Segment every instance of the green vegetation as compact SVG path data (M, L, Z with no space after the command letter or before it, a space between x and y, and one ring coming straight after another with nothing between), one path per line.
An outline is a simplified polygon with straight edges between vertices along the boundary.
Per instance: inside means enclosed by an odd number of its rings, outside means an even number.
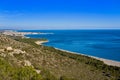
M0 49L5 47L7 46L11 46L12 48L19 49L26 52L27 53L21 54L13 54L13 56L9 55L11 52L6 51L4 52L0 52L0 54L2 53L6 54L6 57L1 56L0 59L0 79L3 80L120 80L120 68L115 66L109 66L105 64L101 61L94 59L90 57L76 54L74 54L63 51L58 50L52 47L51 47L40 45L35 44L34 42L40 40L47 40L45 39L41 39L19 38L11 37L9 38L4 36L0 36ZM24 62L25 60L29 62L32 65L28 66L24 66L25 63ZM40 71L40 73L37 73L36 70ZM28 64L27 62L26 64Z
M14 37L15 40L18 41L30 44L37 47L40 45L35 44L35 41L47 41L47 39L41 38L42 39L30 38L24 38L18 37Z
M29 67L15 67L11 65L6 61L1 58L0 59L0 80L43 80L40 74L37 74L33 68Z

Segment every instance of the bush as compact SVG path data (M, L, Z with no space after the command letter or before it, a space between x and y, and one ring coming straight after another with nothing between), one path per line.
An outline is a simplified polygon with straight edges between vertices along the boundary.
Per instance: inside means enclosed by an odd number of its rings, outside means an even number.
M41 75L36 73L36 71L31 67L18 67L16 68L10 65L7 61L3 60L0 58L0 80L43 80Z

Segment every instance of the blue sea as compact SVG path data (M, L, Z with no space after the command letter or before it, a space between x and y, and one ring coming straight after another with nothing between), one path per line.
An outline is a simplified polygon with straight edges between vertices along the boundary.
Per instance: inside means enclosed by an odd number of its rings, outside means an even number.
M48 34L41 34L30 35L26 35L27 37L36 38L45 38L49 40L49 42L44 44L44 45L49 46L50 46L66 50L79 53L83 53L82 54L94 56L107 59L118 61L120 61L120 30L21 30L24 32L39 32L48 33ZM52 33L54 34L49 34L50 33Z

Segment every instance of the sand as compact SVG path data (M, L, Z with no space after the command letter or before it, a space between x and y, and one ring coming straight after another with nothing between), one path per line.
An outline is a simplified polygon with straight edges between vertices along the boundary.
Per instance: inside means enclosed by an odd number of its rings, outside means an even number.
M80 53L73 52L61 49L57 48L54 49L56 49L67 52L74 54L76 54L86 56L96 59L102 61L106 64L108 65L120 67L120 62L118 61L117 61L106 59L93 56L87 55Z
M36 41L34 42L38 45L42 45L44 43L49 42L47 41Z
M100 58L95 58L102 61L105 63L105 64L113 66L117 66L120 67L120 62L111 60Z
M108 65L120 67L120 62L118 61L111 60L97 57L83 54L82 53L78 53L65 50L57 48L55 48L55 49L67 52L74 54L82 55L86 56L97 59L98 60L102 61L106 64ZM38 45L42 45L44 43L49 42L47 41L36 41L35 43Z

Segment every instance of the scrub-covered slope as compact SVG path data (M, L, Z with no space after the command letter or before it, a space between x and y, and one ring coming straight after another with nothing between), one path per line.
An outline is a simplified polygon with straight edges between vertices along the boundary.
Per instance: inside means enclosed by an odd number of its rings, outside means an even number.
M12 38L1 35L0 36L0 71L2 71L0 74L0 79L13 80L115 80L120 79L120 68L116 67L108 66L106 65L102 62L98 60L84 56L69 53L54 49L54 48L41 45L37 45L33 42L37 40L36 39L14 38L12 36Z

